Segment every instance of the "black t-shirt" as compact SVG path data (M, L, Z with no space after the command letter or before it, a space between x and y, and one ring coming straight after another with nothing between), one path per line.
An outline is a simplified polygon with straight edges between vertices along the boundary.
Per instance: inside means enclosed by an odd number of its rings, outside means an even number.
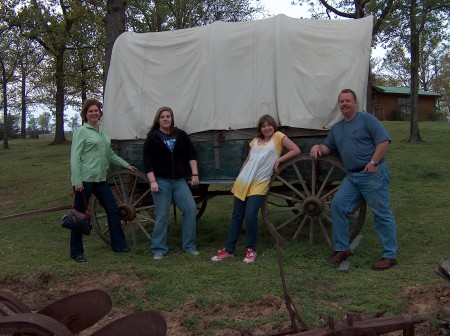
M158 130L158 134L163 141L172 153L173 153L176 141L176 136L175 134L169 135L165 133L160 130Z

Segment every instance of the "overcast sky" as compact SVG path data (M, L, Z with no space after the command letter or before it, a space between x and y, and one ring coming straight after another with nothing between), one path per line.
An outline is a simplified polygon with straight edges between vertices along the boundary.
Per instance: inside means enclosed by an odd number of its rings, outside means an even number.
M310 18L310 14L309 14L307 5L291 5L292 0L253 0L254 5L255 4L259 3L267 10L269 14L273 15L282 14L295 18Z

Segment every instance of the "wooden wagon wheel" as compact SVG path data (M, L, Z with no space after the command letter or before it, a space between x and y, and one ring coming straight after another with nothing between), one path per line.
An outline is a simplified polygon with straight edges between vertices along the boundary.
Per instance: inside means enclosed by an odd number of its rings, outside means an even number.
M154 223L154 207L147 176L141 172L133 172L127 169L123 169L113 172L107 176L107 182L110 186L115 197L118 206L123 228L127 238L131 237L134 245L136 245L137 239L136 232L141 231L149 242L151 238L151 229ZM95 231L105 243L110 244L109 232L106 213L96 197L93 194L90 201L91 219Z
M341 162L332 156L320 157L316 160L312 159L308 154L303 154L281 165L279 173L272 176L269 189L262 206L263 220L273 236L284 242L298 239L305 232L309 237L309 244L313 243L316 232L320 230L328 245L332 246L330 237L331 219L331 201L346 174L346 170ZM350 215L350 234L352 239L359 233L365 220L366 210L366 204L363 199Z
M154 224L154 205L147 177L143 172L133 172L127 169L123 169L113 172L107 176L107 182L110 186L115 197L119 210L123 229L127 237L132 239L134 245L136 246L137 242L137 232L141 231L149 242L151 238L151 231ZM92 195L90 202L92 224L96 232L104 242L110 245L109 229L107 223L107 218L106 213L95 195ZM203 194L208 190L208 184L201 188L202 194L194 197L197 208L197 212L196 216L197 220L203 215L207 205L207 199Z

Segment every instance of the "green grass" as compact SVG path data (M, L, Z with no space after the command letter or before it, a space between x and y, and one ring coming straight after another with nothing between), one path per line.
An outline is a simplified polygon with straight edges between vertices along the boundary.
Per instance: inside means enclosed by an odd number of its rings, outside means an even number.
M273 239L262 225L258 242L258 261L248 266L242 262L245 239L240 239L234 260L218 263L209 262L209 258L223 245L227 233L232 204L231 196L221 196L210 200L204 215L198 222L197 244L201 255L197 257L183 254L180 247L181 235L180 224L172 223L169 232L171 251L162 261L154 262L145 244L135 247L131 253L117 255L93 233L84 240L88 263L79 265L69 261L69 232L60 227L61 211L22 217L0 222L0 283L4 287L15 288L22 293L47 289L63 284L69 287L73 279L83 279L92 287L103 287L113 296L114 306L129 311L147 309L168 312L194 301L196 310L206 314L225 306L236 310L243 305L258 304L267 294L284 299ZM429 122L418 125L425 143L411 144L406 142L409 132L409 124L405 122L386 122L385 125L393 140L388 153L388 164L391 170L391 203L398 223L399 266L385 272L376 272L370 269L371 263L381 255L380 246L374 230L372 215L368 213L362 232L364 238L351 260L350 273L342 273L325 261L331 249L322 241L310 247L305 239L283 247L284 268L288 290L302 318L312 327L320 326L327 316L339 317L350 311L369 315L386 308L388 315L402 313L407 307L407 301L399 294L409 287L422 286L429 288L443 284L443 280L434 274L434 268L443 257L450 257L450 177L450 124ZM71 204L71 195L69 158L70 145L50 146L47 140L9 140L11 150L0 150L0 216ZM289 319L289 315L281 313L258 318L236 319L231 316L212 317L206 322L199 316L185 316L178 321L189 332L196 335L212 335L218 330L256 329L267 322L279 327Z

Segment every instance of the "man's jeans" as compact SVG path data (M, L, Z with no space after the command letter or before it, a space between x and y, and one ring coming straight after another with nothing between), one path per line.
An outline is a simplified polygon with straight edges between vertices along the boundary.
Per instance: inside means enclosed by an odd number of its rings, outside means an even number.
M348 218L352 211L358 204L362 196L366 201L368 206L373 213L375 226L379 239L383 247L382 257L386 258L395 259L397 251L396 224L394 216L390 207L389 190L390 175L387 167L383 162L378 166L378 171L373 173L361 172L349 172L343 181L332 201L331 208L332 212L333 242L335 252L349 249L350 242L349 227L349 223Z
M190 252L196 250L196 205L193 196L185 179L167 179L157 178L157 182L160 190L159 192L151 192L155 206L155 211L156 215L151 244L151 252L154 254L160 253L164 255L168 252L167 238L171 203L173 201L182 213L182 249L186 252Z
M122 229L118 208L113 194L107 182L103 181L104 182L83 182L84 192L76 192L75 197L75 209L83 213L86 213L86 201L88 204L92 193L94 194L104 209L107 215L111 246L114 251L119 251L128 248L124 233ZM84 251L82 238L82 234L71 231L70 250L70 256L73 258L84 255Z
M244 202L235 196L231 224L227 241L225 245L225 250L230 254L234 253L235 247L238 240L244 218L246 222L246 247L256 251L256 244L258 232L258 213L264 199L265 195L255 195L247 197Z

